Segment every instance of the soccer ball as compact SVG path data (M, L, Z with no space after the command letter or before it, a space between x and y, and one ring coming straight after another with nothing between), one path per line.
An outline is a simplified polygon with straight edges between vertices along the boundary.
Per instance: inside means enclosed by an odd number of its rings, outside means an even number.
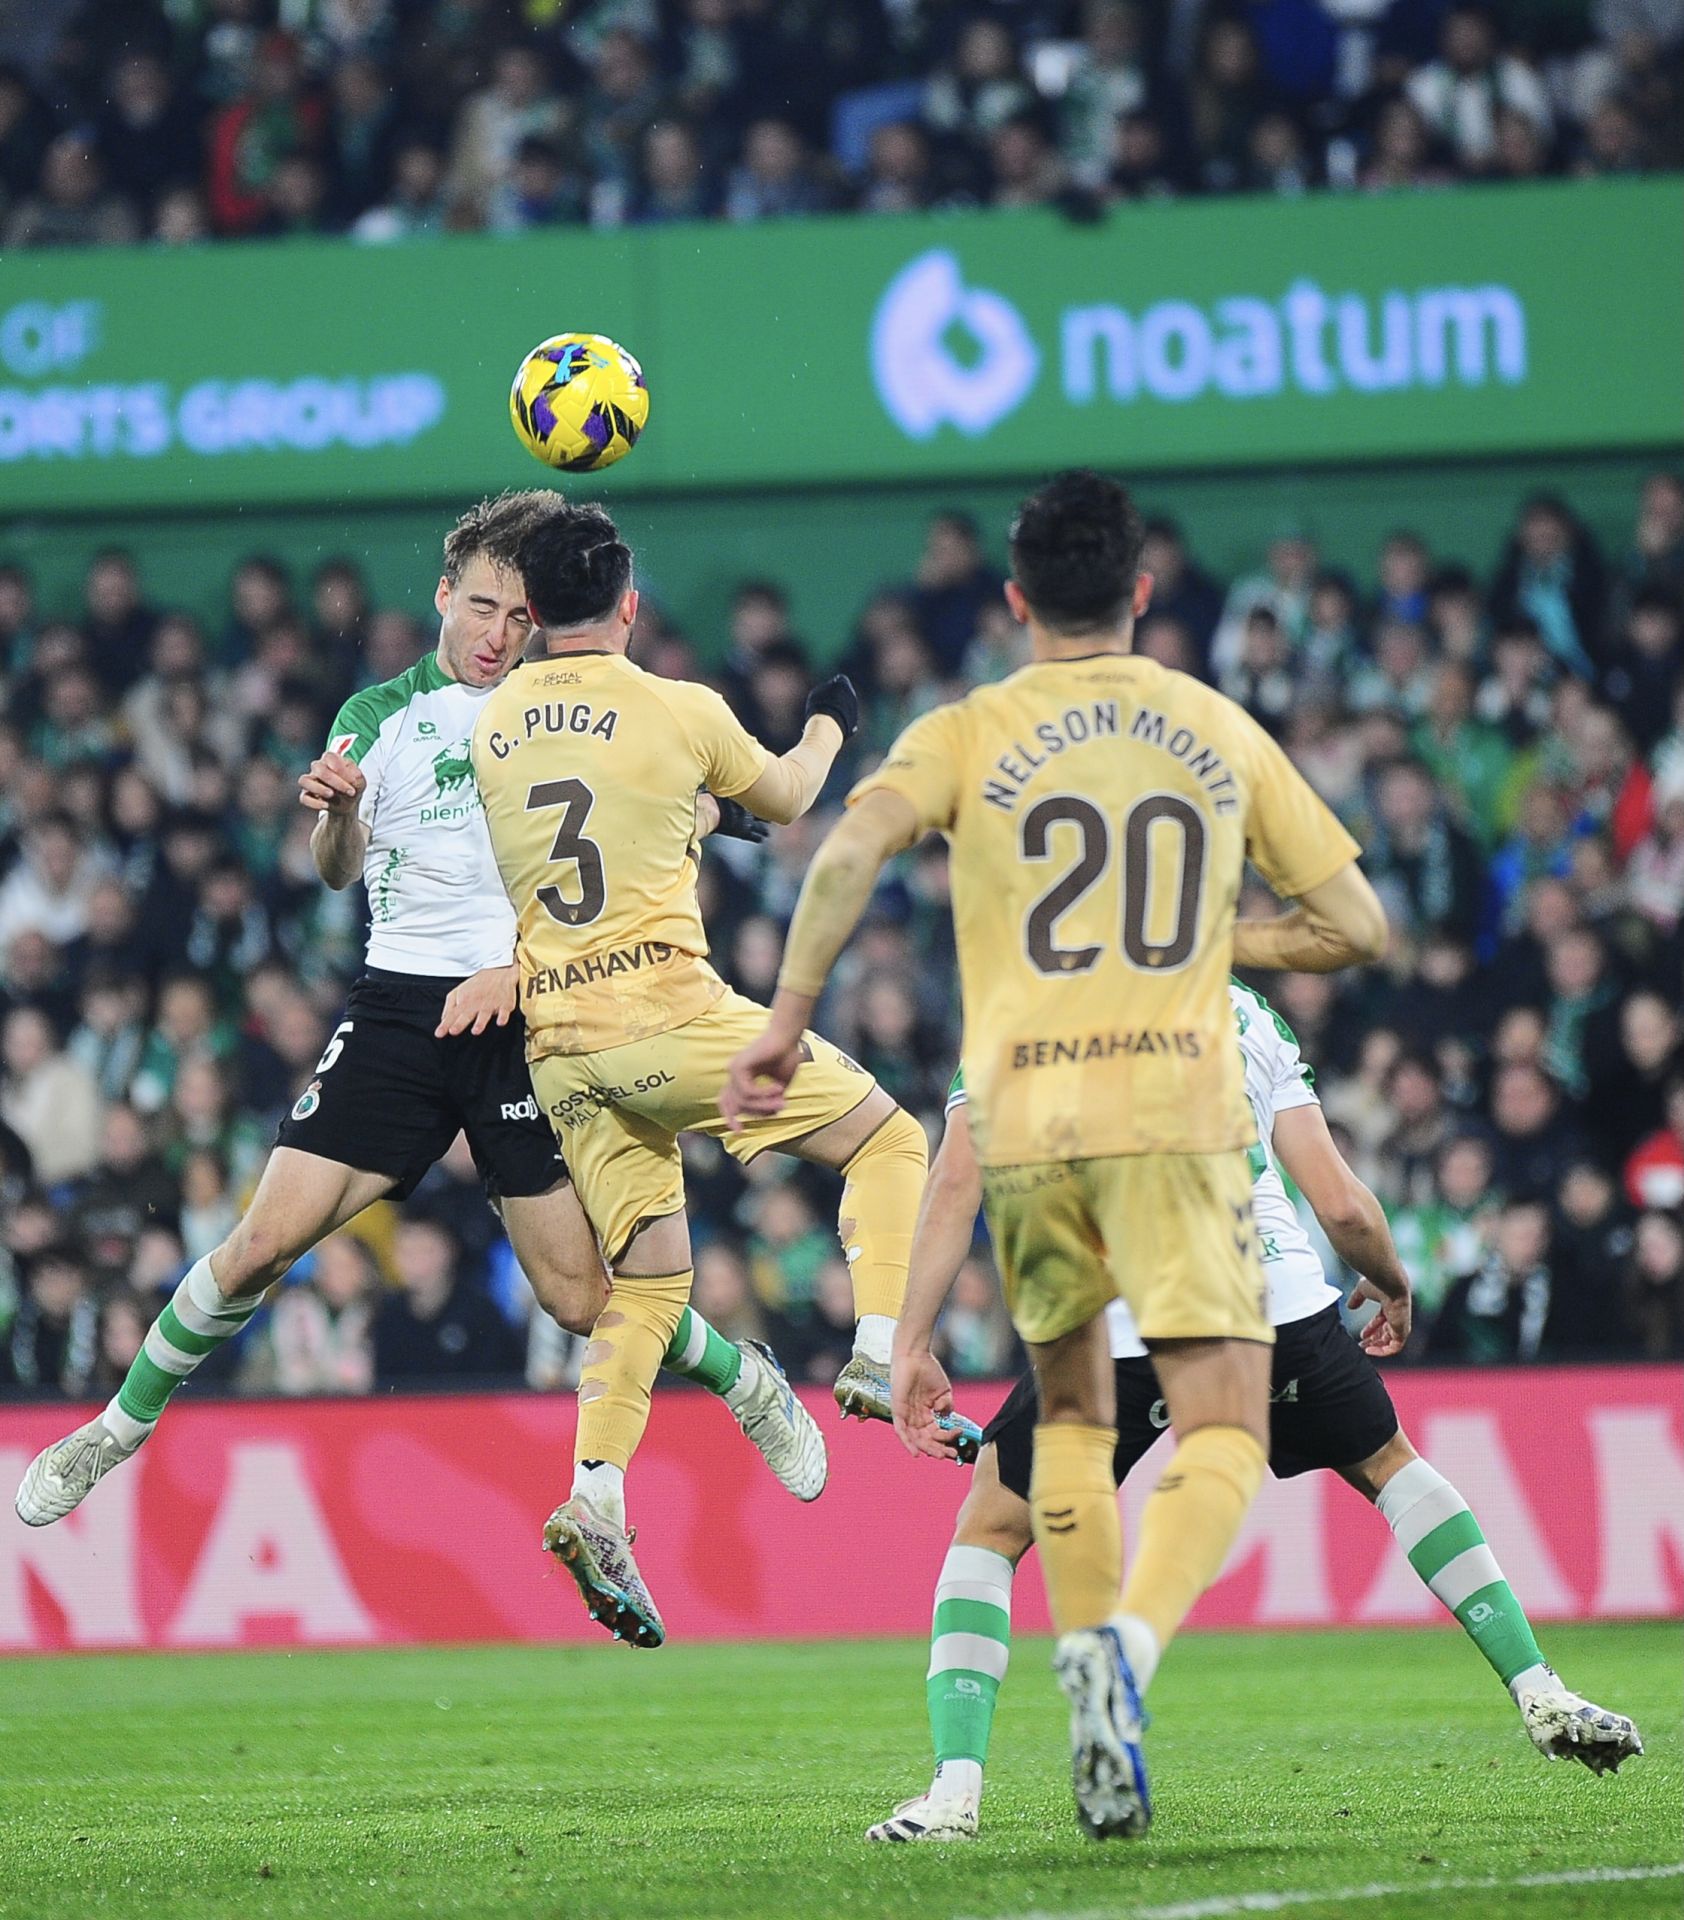
M530 454L550 467L566 471L593 471L612 465L631 451L648 420L649 396L640 363L614 341L597 334L571 333L548 338L524 357L510 392L510 414L517 436Z

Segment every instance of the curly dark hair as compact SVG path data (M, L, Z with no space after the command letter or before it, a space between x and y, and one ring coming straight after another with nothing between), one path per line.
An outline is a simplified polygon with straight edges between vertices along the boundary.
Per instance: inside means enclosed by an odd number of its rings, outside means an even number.
M522 574L533 614L545 628L566 629L589 625L610 613L632 582L632 556L606 509L598 503L566 503L561 511L544 517L530 528L519 549L516 563Z
M1144 532L1142 518L1124 485L1090 470L1069 470L1057 475L1022 503L1009 534L1013 575L1035 615L1045 626L1061 633L1078 634L1115 628L1127 615L1140 561Z
M510 490L482 500L463 514L444 540L444 573L454 586L469 561L482 555L503 571L519 571L518 552L523 541L542 521L566 509L567 503L560 494L548 489Z

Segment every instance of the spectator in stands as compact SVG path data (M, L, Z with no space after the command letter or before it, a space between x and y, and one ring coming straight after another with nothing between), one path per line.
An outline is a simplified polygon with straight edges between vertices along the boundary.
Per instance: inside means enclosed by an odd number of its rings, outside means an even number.
M1554 495L1538 494L1526 501L1492 590L1493 616L1502 623L1524 616L1534 622L1548 652L1557 666L1588 681L1594 678L1605 592L1605 572L1593 539L1564 502Z
M1034 105L1034 98L1009 30L999 19L985 15L973 18L962 26L951 63L940 66L929 81L924 107L925 119L938 131L980 149L1000 127Z
M1684 1347L1684 1217L1676 1208L1645 1211L1636 1224L1632 1248L1623 1277L1623 1315L1642 1357L1653 1360L1674 1358Z
M1119 117L1147 106L1152 92L1152 80L1144 49L1140 16L1129 0L1089 0L1083 11L1083 33L1060 105L1060 146L1074 182L1092 191L1103 188L1113 160L1114 130Z
M694 129L682 120L662 119L649 126L642 135L640 172L625 216L635 224L663 224L704 219L711 213L715 196L713 180Z
M696 1311L728 1340L763 1339L766 1335L765 1319L756 1301L746 1261L739 1247L732 1241L717 1238L698 1249L691 1299Z
M1632 1205L1642 1208L1677 1210L1684 1207L1684 1075L1677 1075L1669 1081L1665 1096L1665 1124L1640 1141L1626 1161L1623 1174L1626 1194Z
M592 83L585 102L584 135L587 161L595 182L592 216L598 224L614 224L623 219L638 176L637 162L646 130L662 115L665 104L664 91L650 48L635 32L617 26L603 35L597 47Z
M277 170L288 156L316 154L325 146L328 110L319 94L307 83L300 44L289 33L273 32L263 40L252 63L249 85L219 113L211 124L208 197L213 223L220 234L238 236L259 233L275 217L274 190Z
M1532 68L1500 47L1495 13L1480 0L1457 0L1444 14L1440 37L1440 58L1410 76L1408 96L1434 135L1444 141L1462 164L1474 171L1491 161L1497 142L1496 114L1505 106L1525 116L1546 139L1552 126L1547 90Z
M122 184L122 190L144 208L153 208L166 188L191 187L200 178L202 166L201 135L188 101L179 93L165 59L149 48L135 48L120 56L109 71L106 101L94 121L96 146L107 178Z
M491 195L488 224L495 231L516 232L582 222L587 211L584 183L570 167L562 145L554 140L532 134L520 140L507 178L499 183Z
M1497 1221L1492 1248L1476 1272L1456 1283L1450 1290L1430 1332L1429 1353L1433 1360L1451 1359L1485 1364L1537 1360L1544 1354L1550 1330L1554 1294L1548 1260L1550 1248L1550 1220L1545 1206L1536 1200L1524 1199L1506 1205Z
M371 1391L375 1376L374 1319L381 1288L377 1266L366 1242L342 1231L319 1243L310 1259L308 1276L284 1287L275 1298L263 1336L247 1355L241 1383L249 1390L295 1395L362 1394Z
M942 512L931 518L916 578L905 591L939 674L949 674L957 669L978 626L982 608L999 597L1002 577L985 559L976 522L965 512Z
M1493 1083L1491 1110L1494 1132L1493 1162L1495 1185L1512 1199L1545 1202L1556 1192L1567 1169L1585 1156L1586 1146L1574 1122L1564 1110L1560 1089L1539 1065L1518 1061L1499 1067Z
M4 224L4 244L11 249L124 244L140 237L140 225L128 200L109 188L98 150L81 131L59 133L44 153L38 191L21 198Z
M0 1117L24 1140L32 1158L35 1176L45 1187L86 1174L97 1162L101 1117L98 1090L90 1074L64 1050L47 1016L34 1007L20 1006L8 1014L0 1031Z
M88 1285L88 1275L75 1249L62 1241L40 1248L25 1263L25 1288L9 1328L0 1339L0 1382L27 1391L52 1391L74 1399L84 1396L97 1360L98 1309Z
M786 120L768 116L752 123L745 136L740 163L731 173L724 196L723 211L728 219L744 222L822 212L833 203L831 191L796 129Z
M411 139L398 146L385 198L358 217L351 227L351 238L367 243L382 244L415 238L436 236L444 231L446 222L445 157L438 147L427 141Z
M897 121L878 126L871 135L867 172L856 201L861 211L880 214L920 211L931 207L938 194L928 138L923 129L913 122Z
M1189 117L1198 177L1204 189L1213 192L1234 192L1246 181L1252 133L1265 108L1267 96L1261 78L1255 37L1243 17L1219 12L1208 19L1203 31L1197 65L1189 87Z
M1370 155L1361 170L1360 183L1365 190L1375 192L1443 185L1448 176L1432 159L1431 135L1422 114L1408 98L1393 98L1382 106L1376 121Z
M398 1288L381 1300L375 1314L372 1334L375 1378L382 1385L519 1377L523 1362L523 1341L485 1294L458 1278L459 1247L447 1230L428 1218L408 1217L398 1226L393 1252Z
M1484 886L1480 853L1472 837L1452 820L1430 771L1418 761L1402 760L1384 770L1378 789L1378 818L1366 851L1366 868L1391 905L1401 928L1442 928L1461 938L1472 939L1480 924Z
M1068 187L1064 164L1051 138L1042 114L1027 110L1010 118L989 135L987 143L989 181L988 204L998 208L1046 206L1056 200Z

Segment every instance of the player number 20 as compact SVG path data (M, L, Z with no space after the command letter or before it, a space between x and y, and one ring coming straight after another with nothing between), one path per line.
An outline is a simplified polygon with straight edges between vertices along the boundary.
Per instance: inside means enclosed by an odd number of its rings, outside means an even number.
M549 856L550 863L573 861L577 866L579 897L575 900L566 899L558 885L550 882L537 888L536 898L549 915L560 924L574 927L588 924L599 918L606 904L605 870L600 846L582 833L595 799L594 792L577 777L534 784L529 791L524 810L537 811L560 807L564 809Z
M1160 972L1186 965L1195 945L1207 852L1207 833L1202 815L1189 801L1175 794L1145 795L1130 808L1123 821L1121 946L1126 960L1135 968ZM1078 831L1078 859L1028 910L1023 931L1029 961L1039 972L1050 975L1084 973L1096 966L1102 950L1098 945L1061 946L1056 938L1058 923L1098 883L1111 862L1113 846L1110 822L1097 806L1079 795L1053 795L1039 801L1022 816L1019 851L1025 860L1038 863L1052 858L1054 829L1065 824ZM1174 923L1167 940L1155 942L1149 938L1151 834L1159 823L1176 830L1180 863Z

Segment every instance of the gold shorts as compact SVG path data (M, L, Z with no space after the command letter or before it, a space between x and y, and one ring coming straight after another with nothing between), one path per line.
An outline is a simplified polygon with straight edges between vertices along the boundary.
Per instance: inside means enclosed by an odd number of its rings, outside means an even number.
M745 1165L767 1148L782 1147L847 1116L873 1091L875 1080L829 1041L809 1031L804 1037L809 1056L797 1069L778 1115L749 1119L741 1132L729 1133L718 1105L731 1058L766 1029L768 1009L729 990L705 1012L661 1034L588 1054L544 1056L529 1063L534 1090L553 1127L580 1199L612 1263L622 1255L641 1223L675 1213L684 1205L683 1171L677 1135L690 1130L719 1140Z
M1046 1343L1086 1323L1118 1296L1129 1305L1143 1339L1234 1338L1273 1343L1252 1213L1252 1185L1246 1152L1237 1150L1201 1155L1134 1155L983 1169L984 1199L1009 1308L1020 1336L1029 1343Z

